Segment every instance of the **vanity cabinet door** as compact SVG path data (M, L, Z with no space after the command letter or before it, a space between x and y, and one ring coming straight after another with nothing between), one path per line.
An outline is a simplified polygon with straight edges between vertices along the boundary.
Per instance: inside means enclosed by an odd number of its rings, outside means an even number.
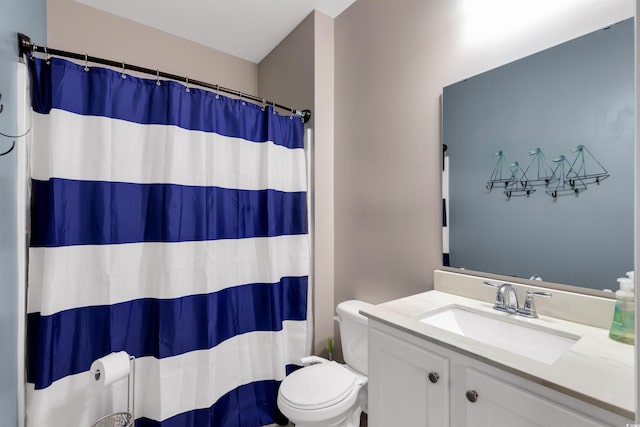
M465 400L467 425L475 427L556 427L602 427L606 426L593 419L525 390L472 369L466 369L466 388L465 395L457 397Z
M369 385L368 422L370 427L388 427L392 426L413 427L449 427L449 362L446 358L374 329L369 329Z

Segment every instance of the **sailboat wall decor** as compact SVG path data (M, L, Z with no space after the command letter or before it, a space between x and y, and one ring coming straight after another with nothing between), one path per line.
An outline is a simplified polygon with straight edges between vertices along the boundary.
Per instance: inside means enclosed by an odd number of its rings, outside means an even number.
M490 192L496 187L501 187L508 201L512 196L529 196L536 192L536 187L544 187L545 191L554 201L561 196L573 195L577 196L593 185L599 186L610 174L587 147L581 144L569 150L575 155L571 161L564 155L560 155L554 158L549 162L544 153L539 147L528 152L530 160L526 168L522 167L519 162L507 163L503 149L494 154L497 160L489 179L485 185L485 189Z

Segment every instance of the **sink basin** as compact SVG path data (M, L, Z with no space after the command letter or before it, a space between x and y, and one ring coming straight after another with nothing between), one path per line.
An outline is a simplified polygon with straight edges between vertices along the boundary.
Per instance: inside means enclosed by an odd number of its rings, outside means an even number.
M534 327L515 322L510 318L492 315L455 306L451 306L423 317L419 321L469 338L546 364L552 364L571 348L580 337L544 328Z

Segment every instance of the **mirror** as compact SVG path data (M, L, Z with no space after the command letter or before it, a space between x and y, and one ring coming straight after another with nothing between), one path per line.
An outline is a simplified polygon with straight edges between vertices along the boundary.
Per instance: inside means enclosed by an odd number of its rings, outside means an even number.
M633 18L621 22L449 86L443 88L443 141L448 168L442 176L449 238L444 240L445 264L448 243L449 266L528 279L536 275L545 281L599 290L617 288L616 279L634 268L634 143L635 139L634 32Z

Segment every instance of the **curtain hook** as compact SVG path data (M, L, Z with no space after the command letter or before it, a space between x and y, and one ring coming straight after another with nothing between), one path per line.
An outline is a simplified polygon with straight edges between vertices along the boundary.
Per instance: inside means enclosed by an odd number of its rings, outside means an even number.
M276 105L274 101L272 101L273 113L275 116L276 112Z
M290 119L293 120L294 115L296 115L296 110L293 108L291 108L291 114L293 115L290 115Z
M156 85L159 86L161 85L160 79L158 78L160 77L159 74L159 69L157 69L156 72Z
M44 46L44 51L46 55L45 62L46 64L50 64L50 56L49 54L46 46Z
M242 91L239 91L239 94L240 100L242 104L242 105L246 105L245 101L243 99L243 95Z
M88 56L89 55L85 54L85 60L84 71L88 72L90 70L88 66Z
M122 65L122 73L121 75L122 79L126 79L125 68L125 63L123 60Z
M263 98L262 101L262 105L263 103L261 110L263 111L267 110L266 109L267 102L266 99Z
M215 91L216 95L215 98L218 99L220 98L219 91L220 86L218 85L216 85L216 93Z
M186 82L186 88L185 90L188 94L190 91L189 84L189 80L188 75L186 78L185 76Z

